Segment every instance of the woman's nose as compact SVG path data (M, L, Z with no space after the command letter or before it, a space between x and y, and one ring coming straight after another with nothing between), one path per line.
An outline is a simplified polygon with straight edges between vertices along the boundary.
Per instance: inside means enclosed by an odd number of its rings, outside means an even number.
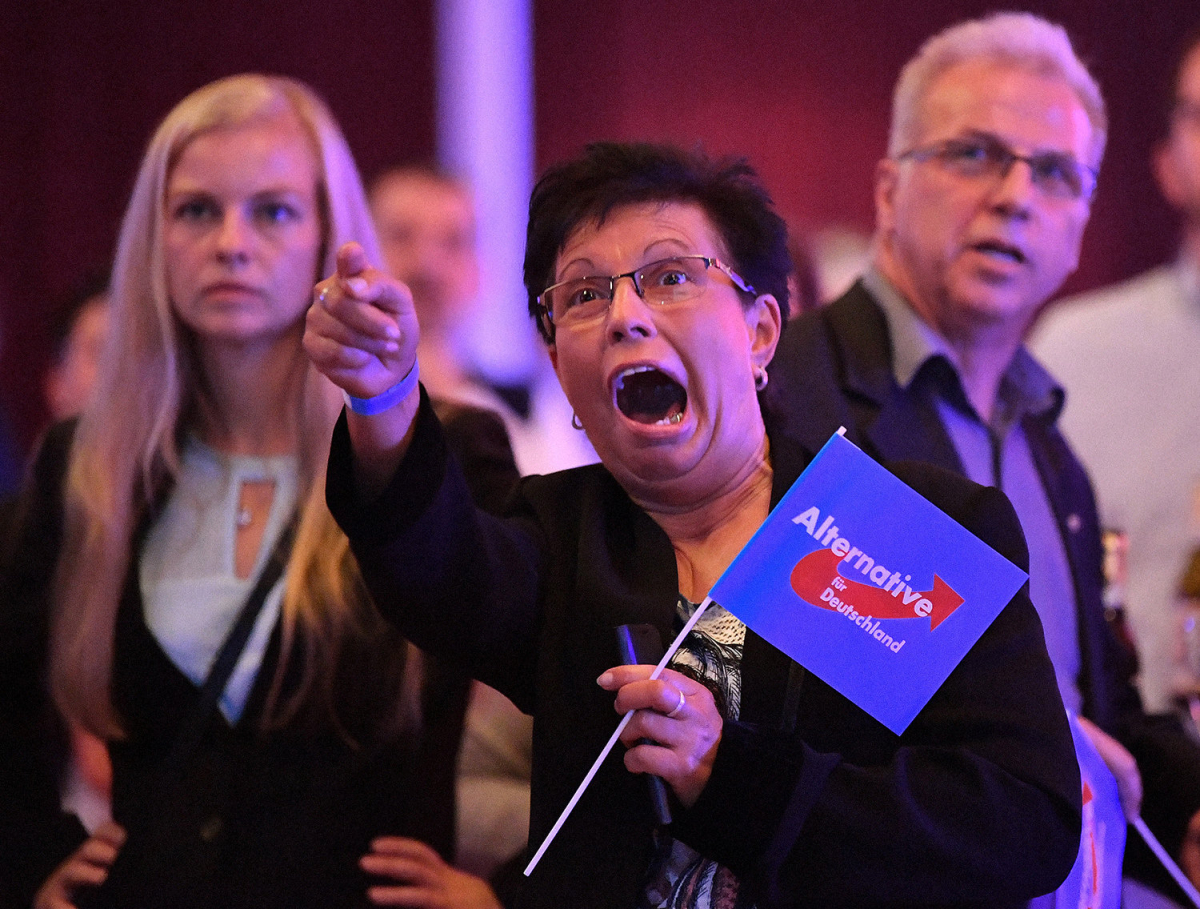
M654 308L643 299L638 292L632 276L621 276L614 282L612 299L606 317L607 334L612 341L633 337L653 337L656 333L654 321Z
M221 221L216 238L218 256L224 260L239 261L248 257L250 239L248 226L239 212L235 211L227 211Z

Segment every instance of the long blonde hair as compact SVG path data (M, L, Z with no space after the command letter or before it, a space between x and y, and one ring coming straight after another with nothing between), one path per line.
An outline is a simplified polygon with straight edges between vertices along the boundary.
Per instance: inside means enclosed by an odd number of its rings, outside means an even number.
M67 716L106 738L122 736L122 723L111 699L116 613L131 564L136 530L179 472L179 442L196 409L201 376L189 337L170 307L163 245L165 189L170 172L186 145L201 133L291 112L309 135L318 158L319 195L324 231L320 273L333 273L337 248L350 239L362 244L371 262L379 262L378 244L353 157L336 121L322 100L307 85L282 77L247 74L220 79L190 94L168 114L149 141L122 225L112 272L112 334L91 403L80 418L67 471L64 494L64 536L54 579L55 620L51 656L51 679L56 701ZM324 464L341 397L310 365L294 406L299 432L301 518L288 567L283 606L283 656L272 689L268 721L284 721L307 705L332 706L333 677L344 644L380 633L380 620L370 606L348 546L324 504ZM413 659L397 694L397 718L413 720L419 703L419 676ZM282 666L300 649L301 683L285 698L281 696Z

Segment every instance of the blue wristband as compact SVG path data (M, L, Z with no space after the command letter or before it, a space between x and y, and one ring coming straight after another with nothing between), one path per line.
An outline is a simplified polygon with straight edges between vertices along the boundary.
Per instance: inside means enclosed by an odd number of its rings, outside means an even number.
M343 396L347 407L356 414L367 416L373 416L381 413L391 408L406 398L417 386L419 379L418 364L415 360L413 366L403 379L380 394L367 398L356 398L343 391Z

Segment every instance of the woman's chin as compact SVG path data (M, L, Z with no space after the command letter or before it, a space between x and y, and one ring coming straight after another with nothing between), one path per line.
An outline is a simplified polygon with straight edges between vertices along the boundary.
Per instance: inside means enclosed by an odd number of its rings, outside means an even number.
M668 491L688 493L687 489L675 489L680 484L686 486L695 475L695 469L703 458L704 447L700 442L697 422L689 410L678 419L647 423L621 416L605 450L598 450L605 465L631 494L638 498Z

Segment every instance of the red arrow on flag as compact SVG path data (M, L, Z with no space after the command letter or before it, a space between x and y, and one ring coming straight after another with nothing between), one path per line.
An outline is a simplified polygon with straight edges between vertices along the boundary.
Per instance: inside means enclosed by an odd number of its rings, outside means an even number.
M843 559L830 549L824 548L808 554L797 563L791 574L791 586L800 597L813 605L837 612L837 605L830 601L835 599L852 607L859 613L881 619L904 618L918 618L928 614L932 631L961 605L963 599L935 573L933 588L924 592L910 591L906 593L901 586L899 594L895 595L877 586L854 581L841 576L837 568ZM840 578L841 587L835 587L833 581Z

